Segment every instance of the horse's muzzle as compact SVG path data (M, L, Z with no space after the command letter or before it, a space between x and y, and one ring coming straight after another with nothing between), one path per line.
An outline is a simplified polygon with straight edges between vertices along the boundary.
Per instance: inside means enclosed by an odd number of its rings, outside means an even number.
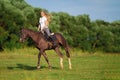
M20 38L19 42L24 42L22 38Z

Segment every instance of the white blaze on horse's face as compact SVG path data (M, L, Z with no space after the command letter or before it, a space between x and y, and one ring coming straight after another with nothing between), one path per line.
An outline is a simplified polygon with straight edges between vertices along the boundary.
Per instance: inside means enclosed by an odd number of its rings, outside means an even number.
M21 37L19 41L22 42L22 41Z
M24 42L24 39L23 41L24 37L22 33L19 41L22 42Z

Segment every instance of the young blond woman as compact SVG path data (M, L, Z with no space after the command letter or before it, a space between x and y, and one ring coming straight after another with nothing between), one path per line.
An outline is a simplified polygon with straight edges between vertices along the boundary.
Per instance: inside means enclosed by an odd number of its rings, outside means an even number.
M40 30L43 34L46 33L47 33L48 38L51 39L52 42L54 47L57 46L57 45L54 40L54 39L50 36L54 34L51 34L50 30L49 29L50 18L50 14L49 14L45 11L41 11L40 16L41 14L40 20L39 18L39 23L38 30Z
M51 35L50 31L48 27L49 27L50 20L50 16L47 12L43 11L42 10L40 14L41 16L39 20L39 24L38 29L39 30L43 33L46 32L49 37Z

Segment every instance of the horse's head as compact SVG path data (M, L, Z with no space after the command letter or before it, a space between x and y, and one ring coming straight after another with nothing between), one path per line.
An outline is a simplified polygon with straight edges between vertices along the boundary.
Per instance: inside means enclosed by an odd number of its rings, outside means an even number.
M21 29L20 34L21 32L20 37L20 42L24 42L28 36L27 31L25 29Z

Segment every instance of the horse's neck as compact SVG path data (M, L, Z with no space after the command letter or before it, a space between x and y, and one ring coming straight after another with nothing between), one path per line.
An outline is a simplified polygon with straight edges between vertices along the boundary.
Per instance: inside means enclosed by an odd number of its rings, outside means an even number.
M33 41L38 42L38 40L42 39L41 38L40 34L36 32L32 31L29 31L28 34L30 38L32 38ZM39 37L39 38L38 39L38 37Z

